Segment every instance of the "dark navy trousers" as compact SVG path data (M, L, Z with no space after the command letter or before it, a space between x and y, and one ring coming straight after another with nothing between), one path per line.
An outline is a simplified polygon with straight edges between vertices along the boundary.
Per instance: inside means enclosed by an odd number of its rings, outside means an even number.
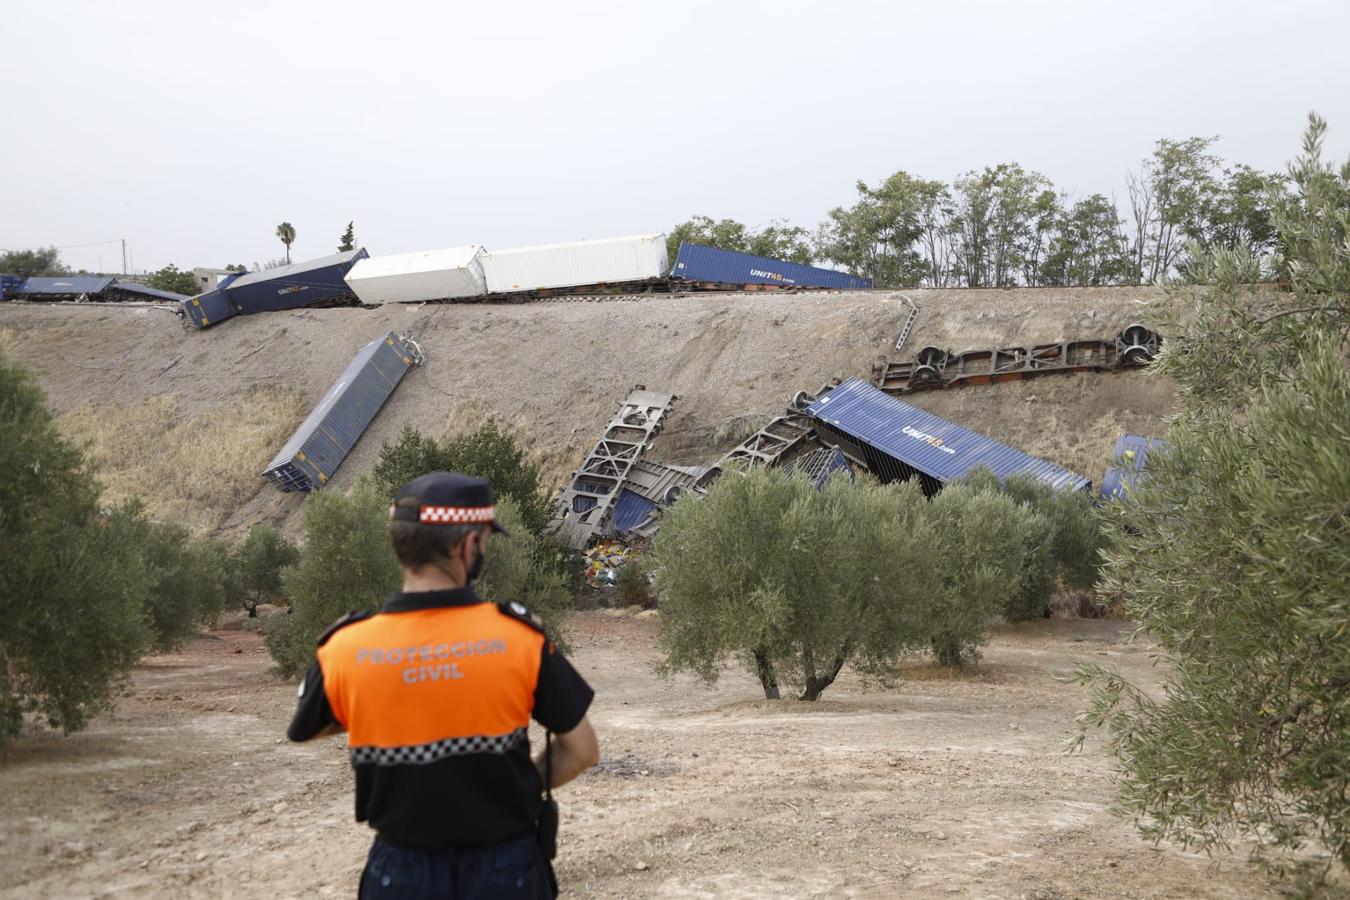
M450 900L477 900L481 898L519 898L523 900L550 900L556 895L550 866L540 853L536 836L530 836L485 848L426 850L397 846L376 838L368 856L359 891L359 900L421 900L425 898L446 898Z

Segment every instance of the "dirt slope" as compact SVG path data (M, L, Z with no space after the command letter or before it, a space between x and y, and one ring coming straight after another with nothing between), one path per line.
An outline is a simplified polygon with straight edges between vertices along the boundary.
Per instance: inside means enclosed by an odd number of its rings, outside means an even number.
M572 300L512 305L478 304L290 311L235 319L203 332L187 331L170 311L145 307L3 304L0 325L15 356L33 368L70 435L93 440L102 454L112 496L138 492L153 512L232 537L257 520L295 527L303 497L279 495L256 474L364 343L390 330L412 334L426 350L429 363L409 375L333 481L345 485L371 468L382 443L396 436L405 421L436 435L461 431L491 413L517 432L553 480L562 481L627 391L638 383L681 396L655 454L673 462L709 462L783 407L795 390L814 390L831 378L870 374L874 362L890 351L909 308L885 291L852 293L655 296L625 301ZM1099 480L1112 442L1120 431L1155 433L1172 404L1172 387L1161 379L1133 373L1063 377L914 395L911 402ZM1155 288L911 291L922 309L905 354L932 343L952 350L1110 336L1142 317Z

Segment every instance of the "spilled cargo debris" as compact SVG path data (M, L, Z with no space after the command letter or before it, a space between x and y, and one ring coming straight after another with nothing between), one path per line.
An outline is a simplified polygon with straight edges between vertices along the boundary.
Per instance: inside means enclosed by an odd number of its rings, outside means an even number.
M411 338L390 332L364 346L302 424L268 465L262 474L284 492L309 491L323 487L328 482L410 368L425 362L421 349Z

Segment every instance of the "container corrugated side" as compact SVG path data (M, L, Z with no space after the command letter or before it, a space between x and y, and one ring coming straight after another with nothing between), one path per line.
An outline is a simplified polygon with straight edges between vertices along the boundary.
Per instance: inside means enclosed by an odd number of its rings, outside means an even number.
M926 494L934 494L944 483L960 479L981 467L989 467L1000 479L1016 475L1027 475L1059 489L1089 490L1092 482L1084 477L900 401L856 377L826 392L805 410L815 420L820 438L865 461L875 476L886 482L918 476Z
M1108 466L1102 482L1099 496L1104 500L1121 498L1127 495L1139 482L1143 476L1149 454L1165 444L1161 439L1153 439L1141 436L1124 434L1118 437L1111 454L1112 464Z
M735 284L767 284L783 286L812 287L846 290L868 289L872 287L872 279L847 273L686 242L682 243L671 271L671 277L678 280Z
M203 329L237 315L224 290L216 289L185 300L182 305L192 325L199 329Z
M658 504L625 487L620 493L611 514L611 526L616 534L625 534L646 520L658 508Z
M27 278L17 292L21 296L35 298L46 296L63 296L96 295L105 291L115 280L109 276L36 276Z
M388 333L364 346L315 408L262 473L284 491L307 491L322 487L335 473L414 362L414 354L395 333Z
M494 294L652 280L664 275L668 265L664 234L653 234L618 238L514 248L486 253L481 260L488 292Z
M0 301L12 299L24 282L23 278L19 276L4 274L0 274Z
M352 291L343 279L357 261L369 257L366 249L355 250L242 276L230 283L224 290L239 315L296 308L352 298Z
M484 251L479 245L365 258L355 264L345 277L346 282L364 305L377 305L391 303L478 297L486 293L486 283L480 259Z

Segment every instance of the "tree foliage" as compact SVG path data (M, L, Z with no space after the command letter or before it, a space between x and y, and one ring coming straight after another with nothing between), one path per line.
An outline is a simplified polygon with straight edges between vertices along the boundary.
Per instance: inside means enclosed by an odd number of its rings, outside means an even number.
M670 509L650 552L662 609L662 637L669 670L687 669L712 682L726 662L739 657L757 674L767 698L778 698L781 686L796 686L802 699L816 700L847 663L866 673L889 678L900 653L921 646L928 636L921 620L920 595L927 589L933 568L923 562L924 501L917 487L854 486L845 479L834 479L818 492L807 479L777 470L756 470L745 476L723 476L702 499L682 500Z
M1159 647L1168 665L1161 694L1148 694L1102 667L1083 665L1077 675L1092 690L1084 727L1103 727L1122 774L1119 805L1151 837L1168 838L1209 850L1242 835L1266 851L1292 850L1316 839L1344 866L1350 865L1350 634L1350 390L1346 359L1350 322L1350 164L1334 167L1320 158L1325 123L1313 116L1300 158L1290 168L1293 196L1271 196L1272 218L1293 291L1281 295L1245 288L1252 261L1222 245L1199 257L1192 271L1212 285L1180 288L1158 369L1178 382L1180 410L1167 431L1167 452L1149 455L1149 476L1125 503L1113 504L1106 586L1123 594L1127 612Z
M340 242L337 248L338 252L346 252L354 250L356 241L354 230L354 221L350 221L340 238Z
M563 614L571 605L572 594L562 555L558 547L546 538L531 531L525 524L523 516L516 501L510 495L496 499L497 518L511 535L493 535L487 546L483 573L476 590L481 598L495 602L520 602L542 618L551 636L561 644Z
M378 608L401 583L400 571L388 540L388 499L364 478L348 492L326 491L312 494L307 501L304 515L306 539L297 564L283 571L283 588L291 603L293 614L269 618L265 632L267 646L280 671L288 675L299 675L310 665L318 636L338 618L350 611Z
M91 716L111 707L114 696L148 641L148 629L141 610L141 597L147 585L135 537L117 521L99 516L99 489L83 453L60 437L42 396L27 374L0 354L0 541L6 558L0 569L0 722L0 743L19 732L28 713L67 733L82 728Z
M784 220L774 220L762 229L756 230L732 219L713 220L709 216L694 216L671 229L667 237L667 258L673 263L683 242L690 242L738 252L754 254L809 265L812 261L812 251L807 230L792 225Z
M813 257L873 279L877 287L989 287L1155 283L1190 274L1189 267L1211 249L1228 249L1261 264L1281 242L1272 213L1285 192L1286 179L1242 164L1226 164L1213 152L1216 136L1160 140L1136 170L1127 174L1127 217L1123 218L1115 198L1098 192L1076 198L1056 189L1048 177L1012 161L966 172L947 183L900 170L877 184L857 181L854 205L831 209L808 243L806 229L783 227L788 243L776 241L779 229L773 226L756 233L734 219L691 218L670 231L669 248L672 259L682 239L808 263ZM1263 278L1273 274L1268 266L1258 270Z
M189 296L199 293L195 276L189 271L180 271L175 265L170 264L155 272L146 279L146 284L150 287L160 290L173 292Z
M210 542L194 542L186 529L177 525L146 520L138 501L132 500L113 510L106 518L107 528L127 534L136 546L137 558L131 565L139 567L142 584L142 614L148 627L149 647L159 652L178 648L196 633L200 625L215 618L224 609L227 573L219 547Z
M290 253L290 248L296 238L296 230L292 224L288 222L281 222L276 229L276 236L282 242L285 247L285 264L290 264L291 260Z
M237 572L237 598L247 611L250 618L256 617L258 605L267 600L273 600L281 596L283 586L282 574L285 569L297 563L300 557L299 550L274 527L259 524L253 527L238 550L234 562Z
M548 494L542 485L538 467L526 460L524 451L510 433L504 430L492 419L475 429L441 443L406 425L395 443L383 445L373 472L375 485L385 497L392 498L403 485L415 478L433 471L454 471L491 480L495 496L511 497L515 502L526 528L534 534L540 533L550 518L552 509Z
M1090 590L1096 587L1100 579L1102 556L1108 542L1092 494L1082 491L1056 490L1046 483L1031 477L1018 475L1001 480L988 468L980 468L967 477L966 483L981 490L1002 493L1037 517L1034 530L1048 555L1048 582L1039 575L1030 582L1037 587L1004 611L1010 620L1038 617L1044 613L1056 586L1070 590Z
M948 666L961 666L976 658L989 621L1007 606L1016 612L1028 602L1026 598L1045 588L1044 521L996 490L957 484L945 487L924 510L931 528L923 534L931 540L928 550L935 585L924 599L928 610L929 643L938 662Z
M38 276L55 276L69 274L69 269L60 262L60 254L56 247L48 247L29 250L15 250L0 252L0 274L15 275L24 278Z
M820 257L872 279L878 287L897 287L921 284L924 279L933 277L932 261L916 248L917 242L928 237L933 222L951 214L951 198L942 182L919 180L903 171L895 173L874 189L861 180L857 184L858 200L852 207L831 209L817 236ZM929 254L936 249L925 245Z

